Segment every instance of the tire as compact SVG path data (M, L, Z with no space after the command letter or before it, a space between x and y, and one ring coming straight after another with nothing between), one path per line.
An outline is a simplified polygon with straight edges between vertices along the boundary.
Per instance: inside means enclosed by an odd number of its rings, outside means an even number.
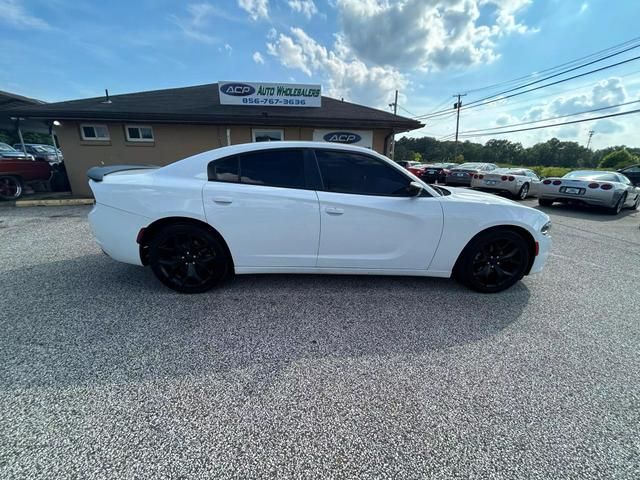
M634 210L638 209L638 208L640 205L640 194L638 194L634 203L629 209Z
M0 199L7 200L15 200L21 197L23 192L23 184L20 178L13 176L0 176Z
M165 286L182 293L201 293L207 291L220 284L228 276L231 269L231 262L226 249L216 235L203 226L187 224L175 224L164 227L154 235L149 243L149 262L155 275Z
M455 273L456 279L471 289L483 293L496 293L508 289L523 278L528 267L531 253L528 243L520 234L510 230L495 229L477 235L465 248L456 264Z
M529 183L525 183L521 188L516 197L519 200L524 200L527 198L529 191L530 188Z
M622 196L619 199L615 206L608 209L608 213L612 215L619 215L624 207L624 205L626 202L627 193L625 191Z
M543 207L549 207L553 205L553 200L551 200L539 198L538 201L539 205Z

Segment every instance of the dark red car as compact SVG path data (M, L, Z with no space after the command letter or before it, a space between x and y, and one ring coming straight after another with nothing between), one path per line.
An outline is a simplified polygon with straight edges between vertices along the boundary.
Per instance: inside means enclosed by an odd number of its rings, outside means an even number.
M44 161L21 159L16 159L0 157L0 199L9 200L13 200L18 198L22 195L24 185L35 182L48 182L52 176L52 169L48 162Z

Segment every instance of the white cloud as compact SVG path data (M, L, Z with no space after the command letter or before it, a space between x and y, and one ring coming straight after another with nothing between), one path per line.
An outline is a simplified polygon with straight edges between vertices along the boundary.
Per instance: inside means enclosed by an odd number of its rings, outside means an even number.
M277 31L275 28L271 27L268 32L267 35L267 39L272 40L276 39L277 35Z
M265 62L265 61L261 53L257 51L255 51L252 56L253 61L257 64L264 64Z
M211 17L224 15L213 6L207 3L188 4L186 9L188 14L186 17L179 17L173 14L169 17L180 29L187 38L206 44L215 44L220 42L220 39L208 32L213 29L208 28L208 22Z
M51 29L51 26L44 20L38 17L29 14L25 9L20 1L16 0L0 0L0 23L4 23L14 27L23 29L46 30Z
M584 13L589 9L589 5L587 2L583 2L581 5L579 10L579 14L583 14Z
M311 18L315 14L319 12L313 0L288 0L288 4L291 9L296 12L301 13L308 18Z
M276 40L267 44L267 50L269 54L277 58L286 67L300 70L310 77L316 75L326 80L328 87L328 94L333 97L346 99L372 105L385 106L392 98L395 89L405 89L408 85L408 79L395 68L378 66L370 67L356 57L344 43L341 37L337 36L333 49L328 49L307 35L302 29L295 27L290 29L290 35L280 34Z
M268 4L268 0L238 0L238 6L247 12L252 20L269 19Z
M445 68L451 65L464 66L494 61L499 55L496 51L495 40L504 35L534 31L524 24L516 21L515 17L531 0L401 0L394 2L383 0L338 0L337 5L345 43L360 58L378 65L432 69ZM492 24L479 25L480 7L486 5L496 7Z
M230 56L232 53L233 49L231 45L225 42L224 49Z

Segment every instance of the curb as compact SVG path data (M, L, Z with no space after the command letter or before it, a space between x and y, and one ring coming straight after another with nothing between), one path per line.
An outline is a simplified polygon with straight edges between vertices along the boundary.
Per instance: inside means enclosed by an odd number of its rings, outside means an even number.
M73 199L53 199L31 200L15 200L15 206L18 207L50 206L62 206L85 205L92 205L96 202L93 198L77 198Z

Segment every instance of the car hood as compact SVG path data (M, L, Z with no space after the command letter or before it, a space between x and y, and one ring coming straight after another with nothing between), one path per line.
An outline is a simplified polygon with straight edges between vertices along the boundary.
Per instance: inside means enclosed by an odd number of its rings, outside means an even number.
M446 189L450 191L451 193L450 197L456 200L474 203L478 203L496 205L521 206L519 203L493 194L463 188L447 187Z

